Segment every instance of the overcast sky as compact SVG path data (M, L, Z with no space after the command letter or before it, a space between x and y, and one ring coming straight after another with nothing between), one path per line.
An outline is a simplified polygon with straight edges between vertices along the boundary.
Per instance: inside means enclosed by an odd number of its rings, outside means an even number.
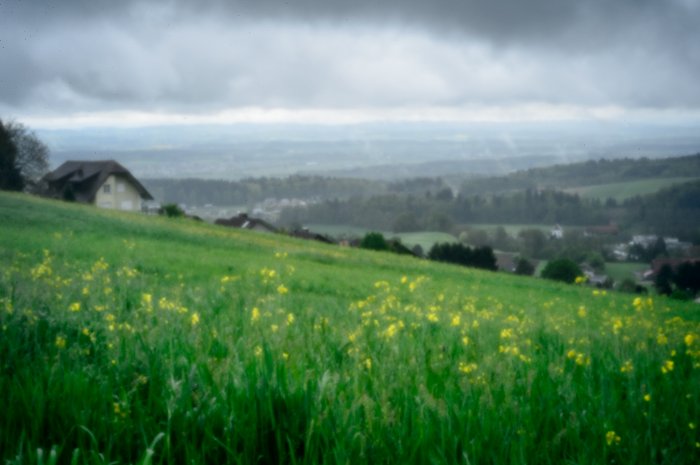
M475 120L648 119L680 122L700 120L700 0L243 0L155 1L103 0L0 0L0 118L12 117L39 126L104 125L254 121L345 122L384 120Z

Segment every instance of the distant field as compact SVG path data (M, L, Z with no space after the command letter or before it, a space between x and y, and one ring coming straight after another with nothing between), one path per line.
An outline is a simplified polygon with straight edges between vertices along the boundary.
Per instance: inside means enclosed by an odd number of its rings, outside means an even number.
M336 238L340 238L361 237L372 230L359 227L343 225L308 224L304 226L314 232L327 235ZM382 231L376 231L384 233Z
M450 234L441 232L429 232L393 233L392 232L378 231L385 235L386 238L397 237L406 245L412 247L419 244L426 253L435 243L452 242L458 242L457 238ZM361 237L371 230L363 228L350 226L324 225L312 224L307 226L309 230L336 238L349 237Z
M605 274L612 278L616 282L620 282L625 279L635 279L634 272L648 269L650 265L643 263L618 263L612 262L610 263L606 263Z
M696 177L680 177L678 178L666 178L652 179L588 186L565 189L566 192L572 193L576 193L585 198L597 198L603 200L609 198L613 198L619 201L639 195L651 194L670 186L700 179Z
M400 238L405 245L412 247L419 244L426 254L435 243L458 242L457 238L450 234L439 232L416 232L414 233L402 233L394 235Z

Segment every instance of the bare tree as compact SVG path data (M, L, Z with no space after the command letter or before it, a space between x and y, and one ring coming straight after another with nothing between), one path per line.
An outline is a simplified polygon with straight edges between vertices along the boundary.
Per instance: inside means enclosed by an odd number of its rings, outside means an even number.
M49 153L48 147L41 141L38 138L35 133L22 124L15 121L9 121L4 125L17 149L15 165L20 172L27 190L38 190L41 179L49 170L49 165L48 161Z

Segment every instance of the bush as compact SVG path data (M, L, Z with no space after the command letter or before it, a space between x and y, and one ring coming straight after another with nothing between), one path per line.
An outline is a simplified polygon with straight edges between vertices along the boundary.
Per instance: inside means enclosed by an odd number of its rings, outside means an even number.
M176 204L166 204L161 207L162 214L168 217L181 217L185 216L185 212Z
M368 232L363 238L360 243L360 247L364 249L383 251L389 250L389 246L386 240L382 234L377 232Z
M541 274L543 278L568 283L573 283L577 277L582 275L582 272L580 268L576 263L569 259L564 258L551 261L546 265Z
M479 247L473 249L458 243L444 243L440 244L435 244L430 250L427 257L432 260L458 264L466 266L490 270L494 271L497 270L496 258L491 248L487 246Z
M519 275L530 276L534 274L535 270L535 266L531 262L526 259L522 257L518 259L517 264L515 270L515 274Z

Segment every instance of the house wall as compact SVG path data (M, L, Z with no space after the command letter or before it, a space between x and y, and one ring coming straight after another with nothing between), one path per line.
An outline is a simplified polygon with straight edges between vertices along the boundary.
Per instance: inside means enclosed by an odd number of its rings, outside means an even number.
M120 176L110 175L98 190L95 197L95 205L99 206L97 207L130 211L141 211L141 196L135 187L125 178ZM104 186L109 186L107 190Z

